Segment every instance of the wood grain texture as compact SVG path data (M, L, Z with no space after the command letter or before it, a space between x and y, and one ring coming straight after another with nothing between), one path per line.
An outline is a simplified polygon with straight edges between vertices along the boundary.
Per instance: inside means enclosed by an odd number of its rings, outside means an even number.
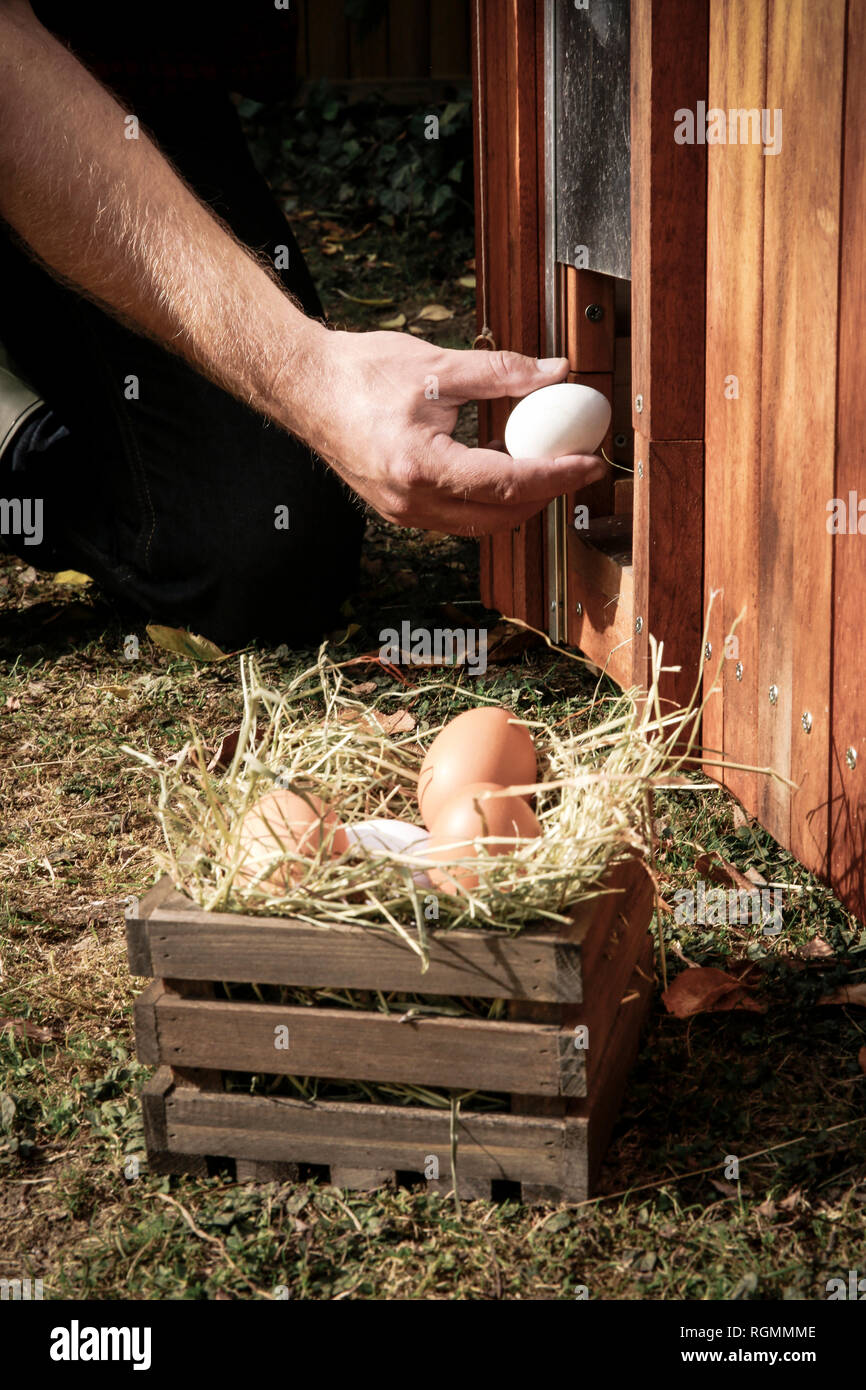
M834 536L832 728L830 754L832 851L831 880L841 900L866 922L866 708L862 691L866 666L866 626L864 622L864 595L866 591L866 535L849 530ZM842 209L836 470L834 496L848 503L853 492L859 524L866 530L866 457L863 442L866 437L866 398L863 362L863 309L866 299L866 91L862 77L866 67L866 8L861 4L848 6L847 65ZM855 768L849 768L846 757L849 748L857 755Z
M460 1018L422 1017L400 1022L400 1016L351 1010L185 999L164 995L152 1001L160 1058L171 1066L330 1078L390 1081L504 1091L521 1090L537 1094L585 1094L585 1059L578 1053L562 1067L559 1052L559 1030L555 1027ZM276 1047L282 1028L288 1029L288 1048Z
M422 976L420 957L389 933L351 926L313 926L302 922L229 913L204 913L182 898L181 905L164 909L146 925L155 971L166 977L293 985L312 988L335 987L498 997L515 997L580 1002L581 994L580 942L560 940L556 932L542 929L510 938L503 933L463 930L430 934L430 966Z
M708 146L707 315L705 514L705 605L717 590L708 629L713 655L705 670L705 692L717 678L719 689L708 701L703 720L703 745L717 755L723 748L730 759L755 766L758 758L758 656L763 618L759 601L759 561L763 540L760 524L760 475L762 367L763 203L766 158L760 143ZM708 108L763 110L766 96L766 0L711 0ZM757 775L747 771L709 769L755 814L758 800ZM736 647L722 662L726 639L741 611L744 615L735 632Z
M440 1175L450 1174L450 1113L430 1108L320 1101L311 1103L281 1098L228 1094L219 1096L176 1089L165 1097L165 1133L173 1151L179 1154L214 1153L226 1156L424 1173L429 1155L438 1158ZM557 1184L560 1177L563 1143L562 1124L555 1119L461 1112L458 1122L458 1176Z
M768 0L766 108L784 112L782 153L765 158L765 196L762 346L763 369L761 496L761 613L758 699L760 760L798 784L794 794L781 782L764 778L759 789L761 822L810 868L820 873L827 870L832 544L826 528L826 502L833 496L834 476L842 98L841 83L827 78L842 72L845 10L836 0ZM811 714L811 734L803 733L801 716ZM771 684L780 692L775 706L766 697Z
M142 1110L144 1134L149 1172L156 1175L189 1175L199 1177L207 1177L207 1154L214 1150L203 1150L200 1154L179 1152L170 1147L166 1124L166 1097L173 1091L173 1082L170 1069L161 1067L142 1089Z
M470 46L470 6L467 0L429 0L429 35L430 69L433 77L451 77L467 73L471 70Z
M631 42L632 392L643 396L643 412L634 414L633 426L654 440L691 440L703 438L706 196L706 145L675 143L675 111L695 108L707 96L708 0L631 0Z
M490 327L497 346L535 356L541 351L541 258L543 178L539 165L539 9L534 0L480 0L481 21L474 41L481 44L481 88L474 63L475 109L479 114L475 135L476 207L484 206L484 218L476 215L476 272L478 280L478 331L483 327L485 294ZM544 569L543 524L540 515L515 528L481 541L481 598L488 606L538 626L544 626ZM479 443L502 439L511 401L479 402Z
M146 924L152 913L174 891L171 879L164 874L159 880L141 899L133 898L125 912L125 929L128 967L132 975L145 976L152 976L157 973L153 967L147 935Z
M566 270L566 354L569 360L570 371L576 373L610 373L614 371L615 333L614 308L614 280L609 276L568 266ZM602 319L592 321L586 317L586 308L596 306L602 310Z
M636 432L635 443L637 466L634 488L634 564L633 683L647 689L650 671L649 633L664 644L663 666L679 666L681 670L661 676L660 690L663 701L685 706L690 700L699 678L702 660L703 445L701 441L651 442ZM636 631L638 617L641 621L641 633Z

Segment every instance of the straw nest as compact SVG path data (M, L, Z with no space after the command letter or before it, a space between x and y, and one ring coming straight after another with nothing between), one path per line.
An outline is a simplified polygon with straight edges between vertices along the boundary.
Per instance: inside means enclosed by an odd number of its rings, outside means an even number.
M515 933L531 923L565 921L573 905L599 892L605 871L620 857L650 855L650 791L690 762L698 707L663 714L657 695L662 653L653 640L649 696L602 697L552 727L527 720L540 756L536 809L544 835L506 853L487 854L491 840L478 840L477 889L455 897L440 891L433 908L430 885L417 882L425 867L423 848L412 853L370 852L356 845L335 859L322 849L311 859L286 848L262 866L255 880L237 873L244 856L239 833L244 813L276 785L319 796L346 825L379 816L420 822L415 793L419 770L427 749L442 726L399 733L400 720L381 712L382 701L416 701L425 688L385 694L369 705L351 693L343 671L321 648L317 662L280 691L264 685L254 658L240 658L244 711L234 754L226 770L209 772L201 738L194 728L183 752L169 764L129 749L158 776L158 812L166 844L163 867L202 909L289 916L314 924L342 923L394 932L419 954L424 972L431 921L440 929L476 925ZM471 690L437 681L426 688L453 693L449 718L484 701ZM276 895L267 883L281 863L292 866L286 891ZM469 862L456 855L451 866Z

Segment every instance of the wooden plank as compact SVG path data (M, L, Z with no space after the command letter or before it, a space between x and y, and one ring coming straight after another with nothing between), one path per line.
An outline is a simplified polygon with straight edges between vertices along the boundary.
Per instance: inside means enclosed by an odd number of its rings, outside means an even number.
M348 1079L391 1081L503 1091L523 1090L541 1094L585 1094L585 1059L580 1053L560 1056L559 1029L548 1026L459 1018L422 1017L401 1022L399 1016L351 1010L185 999L163 995L152 1004L161 1060L174 1066ZM277 1047L283 1029L288 1029L288 1047Z
M298 1165L285 1163L240 1159L236 1159L236 1171L235 1175L238 1182L249 1182L259 1184L274 1182L282 1184L297 1181L299 1174Z
M306 37L308 61L308 75L312 78L327 78L333 81L348 77L348 31L344 15L340 12L336 15L331 7L316 3L307 4L306 15Z
M430 21L428 0L415 0L408 5L402 0L390 0L388 8L388 69L391 77L427 77L430 73Z
M626 689L632 684L633 658L634 567L619 564L601 551L591 549L571 527L567 540L567 603L570 639L591 660Z
M227 913L204 913L179 894L146 924L155 973L180 979L223 980L312 987L335 987L448 994L579 1002L582 997L579 935L562 939L555 930L526 931L516 936L478 930L458 930L429 933L430 968L422 975L420 957L394 935L370 928L335 925L312 926L304 922ZM589 904L582 913L583 933L592 929Z
M330 1174L331 1184L336 1187L349 1190L372 1191L385 1186L394 1186L396 1181L395 1171L384 1168L361 1168L344 1165L332 1164Z
M602 1064L594 1079L592 1092L586 1100L569 1102L567 1126L572 1132L566 1153L573 1149L577 1181L571 1185L580 1189L580 1179L585 1167L587 1171L586 1183L588 1191L594 1190L600 1169L621 1104L629 1074L639 1051L641 1031L649 1011L654 987L652 940L646 936L642 952L623 998L616 1024L611 1034ZM586 1126L584 1137L574 1131Z
M161 1060L156 1013L156 1003L167 994L163 980L152 980L135 999L133 1007L136 1053L139 1061L152 1065L159 1065Z
M347 72L350 79L366 81L376 81L387 77L389 72L388 51L388 28L385 14L372 30L362 34L359 24L351 22L348 26L349 51Z
M758 655L765 617L759 606L759 557L765 540L760 525L760 457L761 441L763 237L765 157L761 143L736 143L708 147L706 439L705 494L705 605L716 590L708 635L713 653L705 668L705 691L716 678L726 639L740 613L745 614L734 634L736 644L722 663L718 692L709 700L703 718L703 744L717 755L723 747L729 759L754 766L758 763ZM711 0L708 109L761 111L765 107L767 0ZM753 814L757 811L758 789L756 773L708 768L710 774L723 781Z
M798 783L796 794L772 778L761 780L760 813L762 823L812 870L827 872L832 542L826 528L826 502L833 495L835 434L842 90L845 9L834 0L769 0L766 106L784 113L784 147L779 155L766 157L762 337L763 381L760 522L761 550L760 594L762 612L759 665L759 760ZM801 717L811 715L811 733L803 732ZM779 691L775 705L766 698L771 685Z
M609 373L614 371L615 339L614 300L614 280L610 276L566 266L566 353L572 373ZM601 310L602 317L590 319L585 315L588 308Z
M146 928L146 924L153 911L167 898L173 894L174 886L169 876L163 875L158 881L141 899L133 898L128 905L125 912L125 927L128 967L132 975L151 976L157 973L153 968Z
M617 478L614 483L614 514L632 516L634 503L634 483L632 478Z
M631 0L631 113L632 311L633 392L642 398L642 411L634 410L633 427L654 440L693 440L703 437L704 383L706 187L706 145L676 143L674 113L682 108L695 112L707 91L708 0L692 0L685 6L672 0ZM681 525L667 537L681 541Z
M632 414L631 359L631 336L617 336L615 340L613 400L613 415L611 428L613 451L609 457L632 468L634 464ZM617 479L621 479L623 475L617 472Z
M836 475L833 496L849 504L853 493L858 530L847 529L833 536L833 679L831 756L831 882L844 904L866 922L866 881L864 877L866 838L866 710L863 695L863 673L866 668L866 632L863 615L863 596L866 591L866 556L861 531L866 529L866 521L858 509L866 498L866 456L862 447L866 432L866 393L863 388L862 306L866 303L866 261L862 252L866 239L866 88L861 77L866 65L866 6L849 4L846 65L841 250ZM856 759L854 767L849 766L849 749Z
M161 1067L142 1089L142 1106L143 1124L149 1171L157 1175L187 1175L207 1177L206 1151L199 1154L181 1154L170 1150L166 1127L166 1099L173 1091L173 1082L169 1068Z
M450 1113L431 1108L316 1101L312 1103L284 1098L225 1094L219 1095L178 1090L168 1095L165 1105L167 1134L173 1150L179 1154L212 1153L226 1156L424 1173L431 1154L438 1159L440 1175L450 1174ZM562 1124L554 1119L463 1112L458 1119L458 1174L470 1177L548 1183L558 1182L562 1153Z
M637 461L634 496L634 555L633 684L647 689L650 675L649 633L664 644L664 666L679 666L681 670L664 675L659 683L664 709L689 703L698 680L702 658L701 643L702 625L703 446L701 442L651 442L636 432L635 445Z
M429 35L430 69L433 77L447 78L468 75L471 69L469 22L469 5L466 0L429 0Z

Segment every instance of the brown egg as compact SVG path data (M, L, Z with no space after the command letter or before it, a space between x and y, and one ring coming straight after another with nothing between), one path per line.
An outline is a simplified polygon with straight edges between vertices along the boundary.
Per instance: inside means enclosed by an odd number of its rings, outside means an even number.
M536 750L530 732L507 709L487 707L467 711L450 722L434 740L423 761L418 781L418 802L424 822L430 830L445 803L462 787L470 783L491 782L504 786L533 784L537 776Z
M432 829L431 837L421 852L425 861L453 861L477 857L479 851L475 841L489 837L501 837L511 842L485 844L484 851L490 855L514 852L521 841L539 837L543 830L527 801L520 796L485 797L485 793L503 791L501 786L490 782L471 784L460 789L441 809ZM478 876L468 866L441 870L432 867L427 871L432 884L449 893L474 890L478 885Z
M245 814L239 837L243 858L236 876L241 883L249 883L280 851L287 850L311 858L323 847L326 855L339 855L347 848L348 842L345 831L336 815L316 796L308 793L302 796L287 789L277 789L268 793ZM301 875L302 871L299 865L289 862L276 864L272 873L258 885L275 893L285 892Z

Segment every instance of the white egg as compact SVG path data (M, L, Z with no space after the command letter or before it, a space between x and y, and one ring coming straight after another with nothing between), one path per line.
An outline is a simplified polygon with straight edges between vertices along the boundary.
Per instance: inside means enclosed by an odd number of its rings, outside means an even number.
M419 853L429 838L429 832L422 826L389 818L378 818L345 826L345 834L349 843L362 845L372 855L386 853L414 855ZM428 889L433 887L425 871L413 872L413 880L419 888Z
M524 397L513 410L506 424L504 439L507 451L514 458L555 458L569 455L594 453L607 433L611 417L611 405L605 396L593 388L575 383L560 383L539 389Z

